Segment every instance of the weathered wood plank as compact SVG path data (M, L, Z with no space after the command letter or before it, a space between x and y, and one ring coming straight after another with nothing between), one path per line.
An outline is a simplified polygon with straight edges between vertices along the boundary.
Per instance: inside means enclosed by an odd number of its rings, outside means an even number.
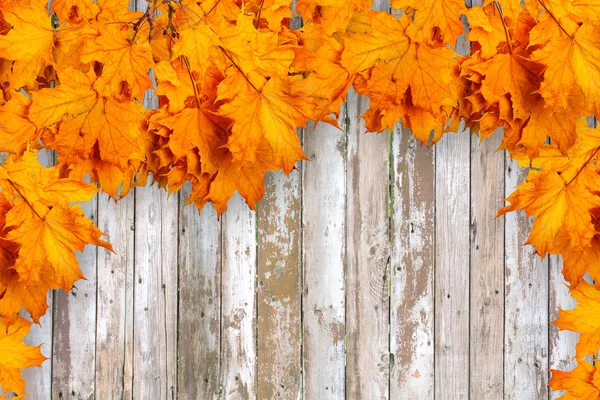
M99 196L98 226L106 234L113 247L114 253L102 248L98 250L96 348L96 398L132 398L132 373L133 327L134 251L134 198L133 193L116 203L104 194Z
M177 247L178 223L178 205L177 194L167 198L167 192L154 185L135 189L135 227L134 318L133 397L141 399L151 398L174 399L177 393L176 369L177 365L177 308L178 272Z
M97 250L95 246L87 245L83 253L77 253L77 259L81 270L86 279L78 281L70 292L66 293L62 290L56 292L54 303L54 329L52 375L52 397L66 399L89 399L94 397L95 373L95 350L96 336L94 327L96 326L96 292ZM97 213L97 196L94 196L90 203L81 203L81 207L88 218L95 220Z
M225 399L235 398L246 399L255 398L257 393L256 368L256 260L256 213L249 209L240 195L236 194L228 203L228 209L222 216L222 278L221 301L222 306L221 329L222 338L221 353L221 370L222 394Z
M213 204L207 204L199 215L196 206L184 204L190 193L190 185L186 184L180 193L179 252L180 283L179 290L178 355L178 387L180 399L214 399L219 397L220 330L221 284L220 274L221 266L220 246L221 228Z
M498 131L493 136L482 141L475 134L471 138L471 203L470 296L470 396L474 399L502 399L504 387L504 231L504 217L495 218L497 208L501 206L504 197L505 153L497 150L502 140L502 132Z
M258 377L258 399L282 398L287 399L300 399L301 390L301 279L301 173L295 170L287 177L281 171L265 175L265 185L266 193L257 210L258 232L258 315L257 323Z
M347 198L347 216L346 329L347 346L346 381L346 397L351 398L367 398L384 399L389 397L389 325L388 260L390 252L388 207L389 143L389 133L367 133L361 116L368 108L369 98L358 96L352 89L348 96L348 151L346 184Z
M435 286L435 397L441 399L466 399L469 395L469 252L470 246L469 223L470 193L470 136L468 130L455 133L447 133L436 146L436 251Z
M548 376L546 372L548 368L548 261L539 259L532 247L524 245L530 232L532 220L527 218L523 212L512 212L505 215L505 308L504 312L505 330L504 386L505 398L517 400L525 398L544 399L548 398ZM509 196L526 177L527 170L521 169L515 161L506 160L505 197Z
M390 351L393 356L390 384L390 398L433 399L434 393L434 313L435 199L435 148L429 149L415 139L410 131L399 124L393 131L392 142L392 192L393 204L391 224L392 249L391 254L391 292Z
M26 391L31 399L38 399L42 400L51 398L52 374L52 360L50 359L43 363L40 368L29 368L22 370L23 378L26 383ZM47 297L48 309L45 315L40 318L40 325L33 324L29 333L24 340L27 344L36 346L43 342L41 350L43 355L52 359L52 346L53 334L52 330L53 320L53 307L54 291L49 291ZM42 150L38 154L38 160L42 165L47 166L53 165L55 156L53 152ZM6 153L0 153L0 165L4 163L5 159ZM29 320L29 314L23 310L23 316Z
M576 367L577 363L575 357L575 346L578 340L579 334L571 331L559 331L558 327L551 323L549 327L549 352L550 356L549 365L549 369L559 369L565 371L570 371ZM559 313L559 309L573 309L577 303L570 295L568 285L562 274L563 264L562 257L553 255L549 257L549 321L555 321L558 317ZM558 399L564 392L562 391L550 391L550 399Z
M326 124L320 124L316 127L310 122L304 134L304 152L311 161L303 162L303 244L303 272L304 276L303 293L303 361L304 375L303 396L309 400L339 399L345 397L345 297L344 293L345 277L344 271L345 253L345 216L346 196L345 169L346 135L338 129Z

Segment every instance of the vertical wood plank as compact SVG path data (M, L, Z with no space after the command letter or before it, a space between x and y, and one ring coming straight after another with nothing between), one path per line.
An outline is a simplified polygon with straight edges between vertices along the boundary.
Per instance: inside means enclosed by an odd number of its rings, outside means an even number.
M565 371L570 371L576 367L577 363L575 357L575 346L578 341L579 334L571 331L559 331L558 327L551 323L549 326L549 335L550 369L559 369ZM559 313L559 309L573 309L577 304L575 300L570 296L568 284L562 274L563 264L561 256L551 255L549 258L549 313L549 322L557 320ZM550 399L558 399L564 392L562 391L550 391Z
M345 397L345 295L345 215L346 199L345 166L346 136L343 132L332 126L322 123L316 127L310 122L304 132L304 152L310 160L303 163L303 214L302 218L303 234L303 271L304 275L303 294L303 364L304 372L303 395L308 400L340 399Z
M133 397L141 399L151 398L174 399L177 393L176 385L177 335L177 301L178 279L177 243L178 229L178 205L177 194L167 198L167 192L154 185L135 189L135 235L134 312Z
M265 175L265 185L266 193L257 210L258 230L258 338L258 399L282 398L287 399L299 399L301 386L301 258L301 192L300 171L294 171L287 177L280 171Z
M51 398L52 376L52 344L53 334L52 330L53 318L53 305L54 291L48 291L47 298L48 309L45 315L41 317L39 325L33 324L28 335L24 339L25 343L34 346L43 343L41 348L42 354L50 359L44 362L40 368L28 368L21 371L26 384L26 391L31 399L38 399L42 400ZM54 164L54 153L46 150L41 150L38 154L38 161L45 166L50 166ZM0 165L5 162L6 153L0 153ZM29 314L22 309L22 313L25 318L30 319Z
M256 282L256 213L249 209L240 195L236 194L228 203L228 210L223 214L222 225L222 287L221 292L222 310L221 329L222 335L221 358L221 375L223 398L250 399L256 397L257 390L256 383Z
M116 398L132 398L132 361L133 339L134 239L134 197L132 193L117 203L104 194L99 196L98 226L106 234L115 252L100 248L98 252L97 299L96 344L96 398L101 398L110 394Z
M468 130L455 133L447 133L436 145L436 239L435 294L435 397L441 399L466 399L469 395L469 260L470 239L469 231L470 189L470 136Z
M541 260L532 247L524 245L531 229L532 219L528 219L523 212L512 212L505 215L505 334L504 384L505 398L517 400L525 398L540 399L547 399L548 395L548 333L548 260ZM527 170L521 169L515 161L507 160L505 191L506 198L526 179Z
M346 217L347 225L346 324L347 352L346 383L346 397L351 398L363 398L386 399L389 394L389 295L388 291L389 225L388 211L389 133L367 133L363 121L360 117L368 108L369 100L351 90L348 96L348 152L346 186L348 200Z
M215 399L219 397L220 386L219 377L220 349L220 309L221 305L220 292L221 281L220 276L220 239L221 233L220 224L212 204L207 204L199 215L196 207L192 205L184 205L190 194L190 185L186 184L181 190L180 199L179 246L180 281L179 292L178 355L178 382L179 398L184 400L205 399Z
M503 399L504 387L504 217L495 218L497 208L501 206L504 196L505 155L503 151L496 151L501 144L502 132L498 130L493 136L482 141L475 134L471 138L471 199L470 300L470 396L475 399Z
M434 235L435 227L435 148L429 149L415 139L410 131L398 124L393 133L392 140L392 188L393 204L391 226L392 249L391 256L391 292L390 351L393 356L390 384L390 398L433 399L434 391L434 267L435 245Z
M54 332L52 374L53 372L52 398L73 399L88 399L94 397L95 375L95 354L96 336L94 327L96 326L96 292L97 250L95 246L88 245L83 252L76 255L81 270L86 279L78 281L70 292L66 293L62 290L56 292L54 304ZM94 196L90 203L80 203L86 216L95 221L97 213L97 196Z

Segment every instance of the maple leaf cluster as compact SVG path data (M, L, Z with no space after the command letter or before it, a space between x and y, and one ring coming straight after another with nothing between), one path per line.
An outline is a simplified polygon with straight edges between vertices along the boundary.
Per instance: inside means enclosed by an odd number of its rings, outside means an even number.
M0 386L21 395L25 393L18 369L44 362L38 348L26 347L21 341L30 324L17 314L24 307L36 323L46 310L46 291L61 287L67 291L82 277L74 254L88 244L110 247L74 202L89 200L99 189L117 200L150 178L173 193L189 180L193 189L188 200L200 209L211 201L220 215L236 190L253 209L264 193L263 178L266 171L280 169L290 174L296 162L305 158L296 130L312 120L337 126L340 108L350 87L371 100L363 117L370 132L392 128L400 118L425 145L435 144L446 131L456 131L461 123L485 139L502 126L505 135L501 146L524 167L531 167L527 181L520 186L500 213L521 209L536 218L528 241L542 257L551 252L565 256L564 274L580 304L575 310L561 313L559 327L582 332L576 356L596 355L600 342L600 326L587 315L600 303L599 290L581 280L586 273L600 281L600 194L597 157L600 133L586 124L585 116L598 115L600 101L600 6L588 0L487 0L468 8L462 0L392 0L389 12L373 11L371 0L297 0L295 9L303 27L293 28L290 0L151 0L144 11L130 11L125 0L54 0L49 8L46 0L0 0L0 151L12 154L0 171L0 349L8 342L19 352L0 362ZM583 361L573 372L554 372L552 387L578 393L598 393L594 368ZM39 148L54 150L58 161L53 168L44 168L36 161Z

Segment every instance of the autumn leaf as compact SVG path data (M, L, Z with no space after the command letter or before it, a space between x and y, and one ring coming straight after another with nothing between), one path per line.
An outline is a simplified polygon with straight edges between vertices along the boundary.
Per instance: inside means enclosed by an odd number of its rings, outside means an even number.
M600 398L600 374L596 368L586 360L577 359L578 364L571 372L566 372L558 370L550 370L552 376L549 385L552 389L557 391L566 389L567 393L560 399L569 400L595 399Z
M580 333L579 340L576 346L576 357L581 358L591 354L596 355L600 346L600 321L596 318L589 318L589 316L594 316L600 314L600 291L582 279L575 287L570 290L571 295L578 303L576 307L572 310L561 310L558 318L554 323L562 330L568 330Z
M40 346L34 347L26 345L23 340L29 331L31 323L20 317L14 323L7 327L0 318L0 354L2 354L2 358L0 358L0 385L5 392L11 391L17 394L17 399L22 398L26 395L25 388L25 383L21 375L21 369L36 366L41 366L46 359L41 353Z

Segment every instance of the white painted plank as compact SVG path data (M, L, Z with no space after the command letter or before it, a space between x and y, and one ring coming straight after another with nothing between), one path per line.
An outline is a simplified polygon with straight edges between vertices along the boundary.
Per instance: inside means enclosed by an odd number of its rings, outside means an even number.
M56 291L54 303L54 329L52 373L52 398L73 399L88 399L94 397L95 369L95 348L96 336L94 327L96 326L96 292L97 250L95 246L87 245L83 253L77 253L77 259L81 270L86 279L77 281L73 289L67 294L62 290ZM93 196L92 202L80 204L87 217L95 221L97 213L97 196Z
M177 308L178 273L177 246L178 224L178 200L176 194L167 199L167 192L153 185L135 189L135 237L134 312L133 397L140 399L152 398L165 399L175 399L177 392L176 368L177 364Z
M389 395L389 325L388 260L390 252L388 211L389 133L367 133L361 116L368 108L369 100L351 90L348 96L348 150L346 186L347 194L347 220L346 332L347 345L346 394L348 398L367 398L386 399Z
M504 384L505 398L517 400L525 398L544 399L548 397L548 327L548 260L541 260L532 247L524 245L531 229L532 219L528 219L523 212L512 212L505 215L505 335ZM515 161L507 160L505 191L506 198L515 190L516 186L526 179L527 169L521 169Z
M228 209L222 217L222 279L221 300L222 308L221 331L222 335L221 356L222 397L226 399L248 399L255 398L257 393L256 370L256 276L257 272L256 259L256 213L248 208L242 197L237 193L228 203Z
M258 318L257 322L258 378L258 398L263 399L281 398L290 399L299 399L301 394L301 277L301 171L293 171L286 177L282 172L266 173L265 180L266 193L257 208L258 242Z
M469 251L470 247L469 222L470 194L470 136L468 130L455 133L447 133L436 145L436 254L435 281L435 397L446 400L467 398L469 394Z
M220 349L220 313L221 301L220 296L221 284L220 241L221 233L220 224L212 204L207 204L200 215L194 205L184 205L190 193L190 184L185 184L181 191L180 199L179 244L179 262L180 266L178 346L178 382L179 398L184 400L207 399L215 399L219 397L220 386L219 377Z
M391 226L392 251L391 256L391 292L390 351L393 356L390 384L390 398L433 399L434 393L434 292L435 220L435 148L429 149L414 138L409 130L398 124L393 133L392 140L392 189L393 203Z
M504 198L505 155L503 151L497 151L502 142L502 131L497 131L493 136L482 141L475 135L471 136L471 199L470 300L470 397L476 399L502 399L504 388L504 239L504 217L494 218Z
M322 123L315 127L310 122L304 133L304 152L310 160L303 163L303 270L304 274L303 295L303 364L304 372L303 395L308 400L340 399L345 397L345 276L344 272L345 250L345 211L346 201L345 164L346 138L344 133L336 128Z
M97 296L96 346L96 398L103 398L109 395L119 398L132 398L132 381L133 319L134 241L134 195L132 193L116 203L104 194L99 196L98 226L107 236L115 252L100 248L98 252Z

